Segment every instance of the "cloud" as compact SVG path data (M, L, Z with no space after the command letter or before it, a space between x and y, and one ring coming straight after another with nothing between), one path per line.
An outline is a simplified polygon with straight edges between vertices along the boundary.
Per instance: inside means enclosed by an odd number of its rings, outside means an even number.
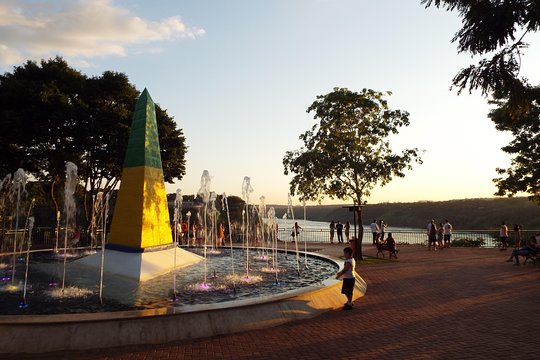
M0 64L11 65L18 63L25 59L36 60L61 55L84 63L87 58L109 56L125 56L132 48L136 53L144 52L139 47L144 44L167 41L172 41L183 38L194 38L204 35L204 29L186 26L178 15L158 21L149 21L136 16L128 10L114 5L113 0L47 0L43 1L27 0L3 0L0 6Z

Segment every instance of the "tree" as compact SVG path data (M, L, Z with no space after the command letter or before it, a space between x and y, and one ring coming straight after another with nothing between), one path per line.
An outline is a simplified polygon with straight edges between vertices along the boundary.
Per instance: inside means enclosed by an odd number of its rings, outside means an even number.
M286 152L283 162L285 169L285 175L294 174L290 184L291 195L298 193L302 200L315 200L320 201L326 196L343 200L350 199L357 205L364 205L375 185L383 186L390 182L393 176L405 177L404 170L411 169L411 162L422 163L421 159L418 155L419 149L404 149L401 154L393 153L388 140L389 135L398 133L400 127L409 125L409 113L401 110L390 110L384 96L392 94L379 92L369 89L364 89L360 92L353 92L345 88L334 88L333 92L326 95L318 96L316 101L307 109L308 113L314 112L314 118L320 121L299 137L304 143L304 147L299 150ZM363 231L360 225L359 244L360 256ZM360 210L360 224L362 219Z
M528 45L525 41L526 36L539 30L540 26L540 5L539 1L520 0L484 1L460 0L421 0L426 7L434 6L458 12L463 21L463 26L455 35L451 42L458 42L458 52L468 52L472 55L482 57L478 64L460 70L453 80L453 86L457 87L459 93L463 90L480 90L497 108L490 112L490 117L498 130L511 132L514 136L514 140L502 150L512 155L511 166L507 169L497 169L498 173L503 176L493 179L498 188L496 195L502 196L506 195L511 196L523 191L532 195L528 198L540 204L540 177L538 171L540 164L540 149L537 144L540 136L539 121L540 87L529 84L528 79L520 75L522 57Z
M77 165L79 178L85 182L84 188L89 190L89 195L93 195L98 191L108 192L117 185L120 177L135 105L139 93L124 74L107 71L102 76L90 78L71 68L61 57L49 60L42 60L40 64L30 61L21 66L15 68L14 72L0 76L0 122L4 129L0 136L0 171L10 173L21 167L41 181L50 181L52 197L58 210L54 188L65 180L65 161L71 161ZM185 154L187 149L182 131L164 109L156 105L156 113L165 181L173 182L175 178L181 179L185 173Z
M5 173L12 173L21 167L41 181L51 181L51 196L57 212L59 208L54 186L64 179L66 161L77 163L81 161L82 151L76 144L81 140L80 136L75 130L75 126L81 119L81 104L80 97L85 78L81 73L70 68L64 60L57 58L41 62L41 67L37 63L29 61L22 66L15 67L13 74L7 73L0 77L0 121L2 128L0 139L0 169Z
M496 101L498 107L490 112L490 118L495 122L497 130L506 131L510 131L514 137L513 141L501 149L512 156L511 163L509 169L498 168L496 169L500 177L493 179L498 189L496 195L503 196L507 195L512 196L518 193L523 192L531 194L528 199L540 205L540 108L537 104L533 104L527 114L520 115L518 119L520 126L515 126L516 117L509 116L507 109L508 103L503 101Z

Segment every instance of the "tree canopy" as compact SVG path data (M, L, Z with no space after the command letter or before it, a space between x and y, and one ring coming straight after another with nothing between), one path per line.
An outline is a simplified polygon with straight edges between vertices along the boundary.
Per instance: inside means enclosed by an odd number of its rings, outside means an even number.
M302 200L322 200L326 194L330 197L344 200L348 199L362 205L376 184L383 186L390 182L393 176L403 177L405 169L411 169L411 161L421 162L416 148L403 150L401 154L394 153L387 138L392 134L397 134L400 127L409 125L409 113L401 110L390 110L384 96L391 94L364 89L360 92L353 92L345 88L335 88L330 94L318 96L316 101L307 109L307 113L314 112L314 118L320 120L311 129L300 136L305 146L299 150L287 151L283 161L286 176L289 172L294 174L290 184L291 194L299 194Z
M315 102L307 109L308 113L314 112L314 118L319 122L299 137L305 144L300 150L287 151L283 161L286 176L290 173L294 174L290 184L291 195L299 194L302 200L321 200L325 196L345 200L351 199L356 205L363 205L376 184L383 186L390 182L393 176L404 177L406 169L410 169L413 161L420 163L419 150L415 148L402 150L401 154L393 152L388 139L391 134L397 134L400 127L409 125L409 113L401 110L390 110L384 96L392 94L379 92L369 89L364 89L360 92L353 92L345 88L336 88L328 94L318 96ZM360 242L364 236L360 226Z
M0 134L0 171L6 174L21 168L41 181L49 182L54 190L55 183L64 182L66 160L77 164L79 178L85 182L84 186L92 195L97 191L109 191L117 185L120 177L135 105L139 92L129 81L125 74L107 71L100 76L89 77L72 68L61 58L42 60L40 64L30 61L14 68L13 72L0 76L0 121L3 130ZM176 178L181 179L185 172L185 154L187 150L183 133L166 111L156 104L156 113L165 181L171 182Z
M459 92L465 89L470 91L479 90L490 99L490 104L497 106L489 115L498 130L511 132L514 136L514 140L502 149L512 156L510 168L506 169L496 169L501 176L494 179L498 189L495 195L512 196L520 192L530 193L530 199L540 204L540 149L538 145L540 137L539 121L540 89L539 85L531 85L528 79L520 73L522 60L529 45L525 42L527 35L540 30L540 3L536 1L522 0L483 1L463 0L421 0L426 7L434 6L444 8L449 11L457 11L462 19L463 26L455 35L452 41L458 43L458 52L467 52L474 56L481 56L480 62L459 71L453 80L453 86L457 87Z

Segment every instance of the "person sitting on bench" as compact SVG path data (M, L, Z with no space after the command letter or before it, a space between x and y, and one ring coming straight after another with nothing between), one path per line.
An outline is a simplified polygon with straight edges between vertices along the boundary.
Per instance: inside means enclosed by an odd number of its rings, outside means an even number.
M395 240L392 235L392 233L388 233L388 235L386 241L385 240L387 250L389 251L389 256L390 260L393 256L396 260L397 259L397 255L396 252L397 252L396 248L396 244Z
M514 249L509 259L505 260L508 262L512 262L512 259L515 258L515 265L520 265L519 258L519 256L524 256L527 258L531 256L535 256L537 253L538 248L537 247L537 242L535 237L531 236L529 243L527 246L519 249Z

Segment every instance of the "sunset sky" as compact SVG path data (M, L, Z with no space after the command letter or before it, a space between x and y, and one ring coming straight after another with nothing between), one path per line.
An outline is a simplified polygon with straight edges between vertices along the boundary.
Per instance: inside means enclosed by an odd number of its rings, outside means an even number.
M212 177L211 191L241 196L243 176L249 176L254 190L249 199L254 204L264 195L268 204L286 204L290 178L284 175L282 161L286 151L298 149L303 145L298 137L315 123L306 110L317 96L329 93L335 87L346 87L355 92L367 88L394 93L388 100L390 108L409 111L411 124L390 140L395 151L411 146L425 149L424 162L383 188L376 188L368 203L491 197L495 190L492 180L496 175L495 168L508 166L510 158L499 149L510 141L511 135L497 132L487 116L489 106L479 93L457 95L456 91L449 90L453 76L462 68L475 61L468 54L459 54L451 40L461 24L457 14L434 8L424 9L419 0L228 0L154 1L132 0L3 0L0 4L0 71L7 72L28 59L38 60L61 55L74 67L89 75L98 75L107 70L125 73L138 90L148 89L154 101L166 109L184 131L188 147L186 177L167 189L172 193L179 187L184 195L198 192L203 171L207 169ZM540 78L538 36L526 38L531 45L522 59L522 74L536 84Z

